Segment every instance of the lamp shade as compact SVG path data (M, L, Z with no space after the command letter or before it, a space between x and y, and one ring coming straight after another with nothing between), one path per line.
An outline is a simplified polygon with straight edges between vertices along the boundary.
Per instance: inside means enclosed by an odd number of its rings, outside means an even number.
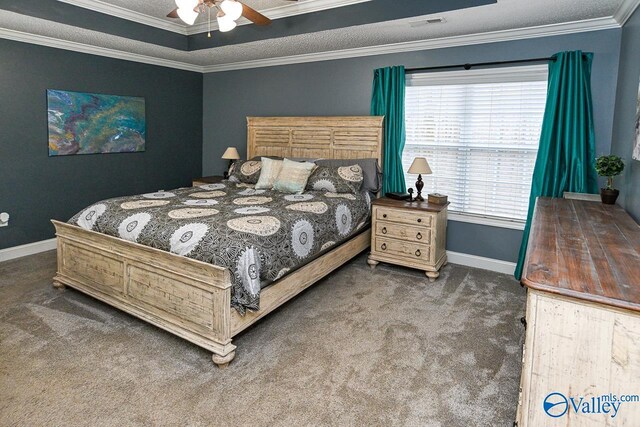
M242 14L243 10L242 4L234 0L224 0L220 5L220 7L227 17L234 21L240 18Z
M235 147L228 147L225 151L222 156L222 159L231 160L236 160L240 159L240 155Z
M409 174L432 174L432 171L425 157L416 157L412 163L408 171Z
M236 22L231 19L228 15L224 14L220 11L217 16L218 28L220 32L225 32L230 31L236 27Z

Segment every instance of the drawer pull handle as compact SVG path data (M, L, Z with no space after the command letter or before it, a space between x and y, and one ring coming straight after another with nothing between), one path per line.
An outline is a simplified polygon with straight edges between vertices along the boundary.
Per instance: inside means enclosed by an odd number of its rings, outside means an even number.
M387 218L387 214L383 214L383 218Z
M416 235L416 238L419 240L423 239L422 238L422 236L420 232L419 231Z
M421 256L421 251L418 249L419 250L416 250L415 254L418 258L419 257Z
M381 249L383 250L386 250L387 246L386 243L384 243L381 245Z
M381 231L382 231L383 234L387 234L387 230L386 227L383 227Z
M417 220L418 223L421 223L422 221L421 217L420 219L419 217Z

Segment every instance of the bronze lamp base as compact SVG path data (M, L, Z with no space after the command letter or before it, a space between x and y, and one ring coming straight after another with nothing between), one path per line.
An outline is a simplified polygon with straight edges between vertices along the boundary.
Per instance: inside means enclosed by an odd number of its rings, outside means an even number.
M414 200L419 201L424 201L423 197L421 196L421 192L423 188L424 184L422 180L421 174L418 174L418 177L415 185L417 192L416 196L415 196Z

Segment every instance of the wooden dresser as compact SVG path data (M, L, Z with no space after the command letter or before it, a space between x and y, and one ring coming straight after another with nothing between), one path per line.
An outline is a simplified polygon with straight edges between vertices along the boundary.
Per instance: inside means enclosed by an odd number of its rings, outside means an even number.
M447 263L446 248L447 205L430 204L426 202L410 202L395 200L387 198L380 198L373 202L372 220L371 251L368 260L369 265L373 268L381 261L424 270L430 281L434 281L439 275L439 269Z
M526 313L526 334L517 418L517 426L625 426L640 425L640 402L620 402L621 396L640 394L640 228L622 208L597 202L579 200L539 198L536 205L522 280L528 291Z

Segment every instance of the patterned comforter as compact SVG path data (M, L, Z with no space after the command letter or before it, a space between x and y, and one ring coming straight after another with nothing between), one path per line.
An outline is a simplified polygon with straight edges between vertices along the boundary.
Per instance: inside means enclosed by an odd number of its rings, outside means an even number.
M298 195L289 195L269 190L255 190L254 185L224 181L220 183L100 201L72 217L68 222L81 227L209 263L228 268L233 282L231 305L243 314L248 310L258 310L260 293L262 287L310 261L323 252L354 235L369 222L371 195L366 191L356 194L313 191Z

